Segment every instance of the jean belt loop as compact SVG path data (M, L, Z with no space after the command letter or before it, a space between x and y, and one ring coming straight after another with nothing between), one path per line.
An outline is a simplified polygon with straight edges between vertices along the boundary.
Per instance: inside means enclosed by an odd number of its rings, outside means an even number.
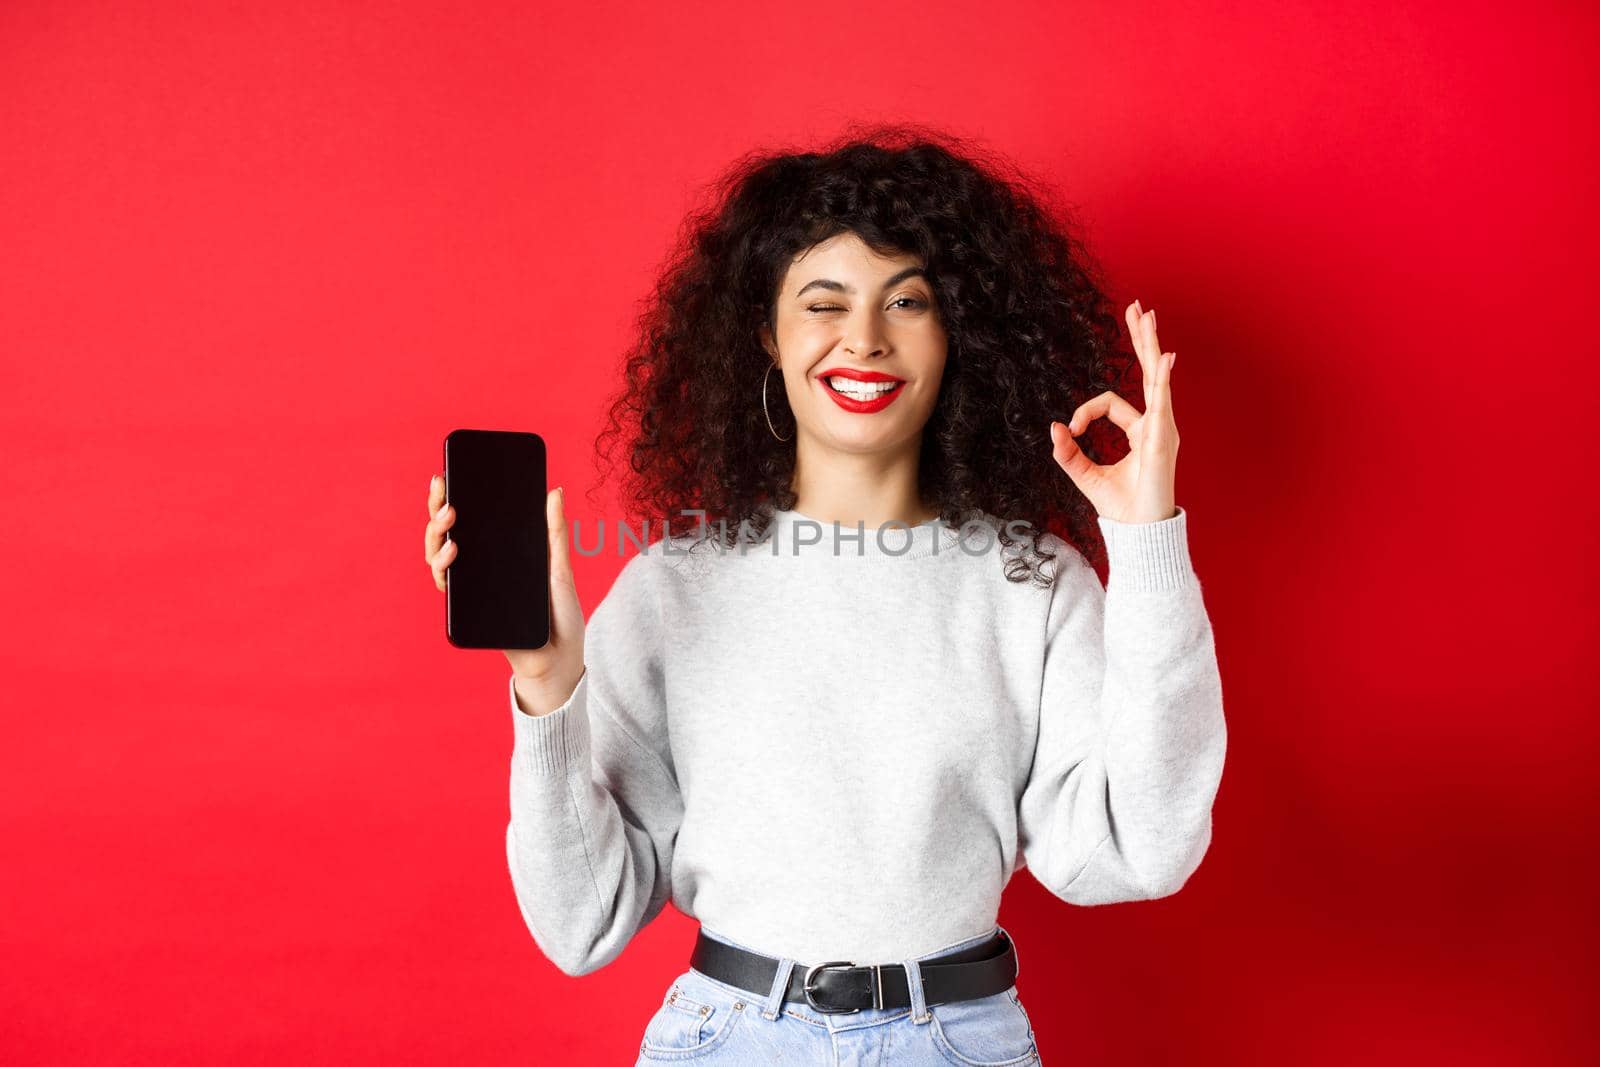
M931 1017L926 1001L922 978L921 966L917 959L900 961L905 971L911 1000L910 1009L910 1020L917 1025L929 1022Z
M1016 947L1014 939L1004 927L997 924L997 931L1005 936L1006 941L1011 945L1014 960L1016 964L1017 974L1020 977L1020 955Z
M781 958L777 968L772 987L762 1006L761 1013L766 1020L776 1020L782 1009L793 969L797 961L789 958Z

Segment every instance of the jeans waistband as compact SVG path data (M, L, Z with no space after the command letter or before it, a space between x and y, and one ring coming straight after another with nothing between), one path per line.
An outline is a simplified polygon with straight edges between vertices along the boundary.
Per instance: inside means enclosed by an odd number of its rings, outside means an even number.
M911 957L919 961L933 962L944 956L956 953L988 941L998 933L1005 933L1004 928L997 924L985 932L963 940L943 946L921 956ZM702 923L701 930L708 937L728 945L775 958L779 958L779 954L738 941L719 933ZM899 962L896 960L879 960L875 961L857 961L864 963L878 963ZM808 963L821 961L802 961Z

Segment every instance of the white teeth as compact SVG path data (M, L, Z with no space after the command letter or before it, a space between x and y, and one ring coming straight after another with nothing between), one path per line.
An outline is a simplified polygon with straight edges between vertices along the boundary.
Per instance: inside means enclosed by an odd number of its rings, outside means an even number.
M900 382L886 382L870 383L837 377L831 377L826 380L835 390L852 398L866 400L873 399L893 390Z

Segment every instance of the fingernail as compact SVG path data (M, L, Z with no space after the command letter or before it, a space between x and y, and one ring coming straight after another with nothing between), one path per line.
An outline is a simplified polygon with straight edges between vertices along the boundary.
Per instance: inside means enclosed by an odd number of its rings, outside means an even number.
M448 503L442 505L436 514L436 519L443 519L450 506Z
M1156 328L1157 325L1156 314L1153 308L1150 312L1151 322L1152 328Z

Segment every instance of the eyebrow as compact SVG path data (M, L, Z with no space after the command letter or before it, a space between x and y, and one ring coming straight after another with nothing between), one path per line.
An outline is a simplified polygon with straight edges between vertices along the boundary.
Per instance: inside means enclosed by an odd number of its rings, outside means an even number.
M795 294L796 298L802 296L811 289L816 288L854 294L855 288L830 279L820 278L808 282ZM921 266L911 266L896 273L885 281L882 288L888 289L913 276L919 276L928 281L927 272Z

